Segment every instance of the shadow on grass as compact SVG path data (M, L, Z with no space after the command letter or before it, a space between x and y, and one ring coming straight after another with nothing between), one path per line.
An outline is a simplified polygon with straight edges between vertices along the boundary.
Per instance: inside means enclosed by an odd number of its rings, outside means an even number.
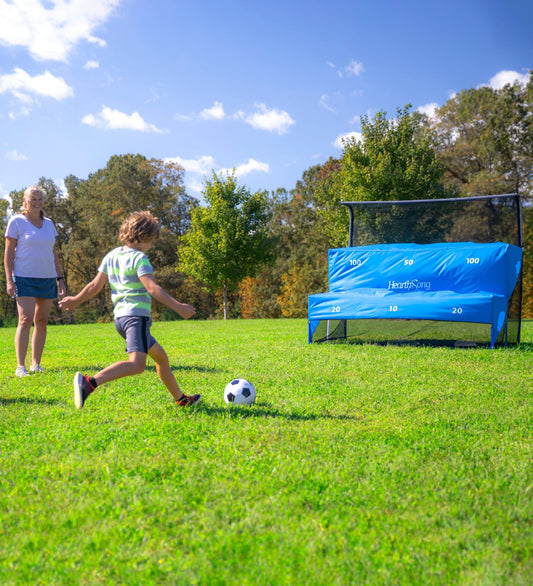
M203 373L213 373L220 372L220 370L215 368L200 366L189 366L185 365L183 366L172 366L172 371L176 372L183 371L193 371ZM112 361L107 364L78 366L76 370L72 369L67 369L73 373L78 371L91 376L102 370L113 363ZM146 371L151 372L156 372L155 364L150 363L146 365Z
M338 338L340 339L322 340L316 340L320 344L332 344L354 346L366 346L364 345L387 347L385 346L406 347L425 347L436 348L443 347L457 349L478 349L483 350L490 349L490 344L485 342L432 339L404 340L400 339L376 340L349 339ZM533 351L533 343L525 342L518 343L510 343L507 347L502 343L498 343L496 348L500 349L502 348L515 349L523 351Z
M438 348L443 347L447 348L468 349L474 348L485 349L489 348L490 344L486 342L464 341L458 341L454 339L432 339L428 338L412 339L391 339L381 340L375 339L343 338L327 340L323 339L316 341L322 344L343 344L351 346L363 346L367 345L384 347L388 346L407 347L414 347L412 348L425 347Z
M109 364L101 365L103 364L95 365L97 364L89 365L81 365L74 368L66 368L60 369L60 372L65 373L72 374L72 377L76 372L80 372L83 374L90 374L90 376L98 372L113 362L109 362Z
M527 343L522 342L516 347L520 350L532 352L533 350L533 343L531 343L527 342Z
M202 373L212 373L221 372L221 369L203 366L194 366L184 365L182 366L171 366L172 372L183 371L192 371ZM145 369L156 372L155 365L150 363Z
M5 398L0 396L0 406L3 406L19 404L32 404L53 405L57 404L61 401L54 399L50 399L34 397L21 397Z
M357 421L358 417L354 415L340 414L333 414L326 411L319 413L289 412L274 408L264 404L256 404L253 406L245 406L247 405L219 407L201 403L197 408L200 412L218 416L223 415L234 416L238 418L280 418L292 421L306 421L323 420L327 419L341 421Z

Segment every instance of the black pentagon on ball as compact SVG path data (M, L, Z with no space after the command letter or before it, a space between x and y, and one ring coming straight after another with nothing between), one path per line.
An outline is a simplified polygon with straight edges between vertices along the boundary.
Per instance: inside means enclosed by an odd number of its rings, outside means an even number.
M234 402L235 398L235 395L232 393L228 393L227 396L228 401L230 402Z
M235 379L231 381L231 384L234 385L239 384L240 380L239 382L239 379Z
M242 391L242 395L247 398L250 397L251 393L251 391L248 387L244 387Z

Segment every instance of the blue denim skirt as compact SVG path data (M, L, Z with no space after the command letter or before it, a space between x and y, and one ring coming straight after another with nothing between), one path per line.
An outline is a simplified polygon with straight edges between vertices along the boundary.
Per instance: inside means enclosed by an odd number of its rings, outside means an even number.
M34 278L15 276L15 282L17 293L17 297L31 297L45 299L54 299L58 297L57 283L55 278Z

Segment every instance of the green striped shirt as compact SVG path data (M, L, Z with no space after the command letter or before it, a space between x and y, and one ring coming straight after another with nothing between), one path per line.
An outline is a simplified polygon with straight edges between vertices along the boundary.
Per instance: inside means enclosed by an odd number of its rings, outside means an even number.
M111 251L104 257L98 270L108 276L110 286L115 318L126 316L151 316L151 297L140 280L140 276L153 273L153 269L146 255L142 252L132 248L118 247Z

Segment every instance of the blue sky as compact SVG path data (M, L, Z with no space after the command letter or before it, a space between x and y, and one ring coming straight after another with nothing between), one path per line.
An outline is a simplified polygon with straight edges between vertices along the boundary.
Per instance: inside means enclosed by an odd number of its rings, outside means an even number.
M0 196L35 182L43 175L60 185L69 173L82 179L106 165L111 155L130 153L177 161L186 169L185 182L189 194L200 197L203 177L235 167L239 183L252 191L282 187L291 190L307 168L342 154L341 137L361 130L360 117L384 110L393 118L397 108L411 103L414 109L431 110L462 89L525 79L533 63L533 1L451 0L446 3L429 1L289 0L267 2L207 0L0 0Z

